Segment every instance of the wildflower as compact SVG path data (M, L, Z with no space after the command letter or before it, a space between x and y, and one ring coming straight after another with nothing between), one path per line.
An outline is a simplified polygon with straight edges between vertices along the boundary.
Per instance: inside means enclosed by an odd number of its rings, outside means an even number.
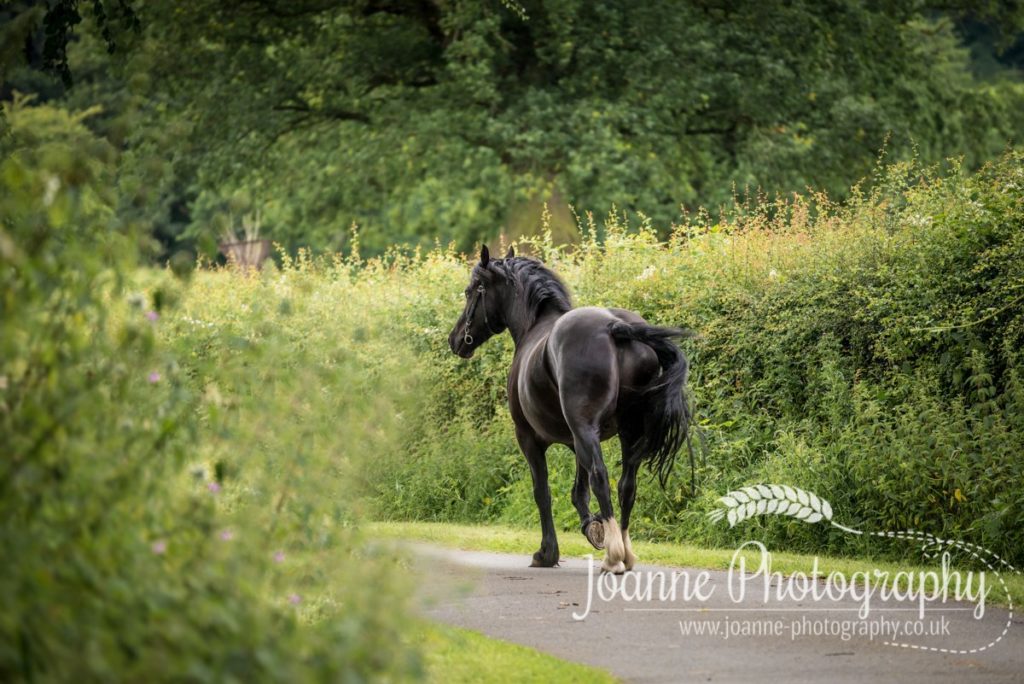
M284 562L286 556L283 551L277 551L273 556L273 558L276 563L280 563Z
M229 541L233 539L234 535L232 531L227 529L220 532L220 539L223 541Z
M159 318L159 314L155 311L151 310L147 311L145 315L148 320L152 322L156 322Z
M156 371L152 371L148 376L148 380L151 384L155 384L161 380L161 374Z
M162 555L166 552L167 546L166 541L162 540L158 540L152 543L151 548L152 552L156 555Z
M298 605L301 601L301 596L297 594L290 594L288 597L288 601L293 605Z
M212 481L208 484L207 488L211 493L216 494L221 491L221 486L217 481Z

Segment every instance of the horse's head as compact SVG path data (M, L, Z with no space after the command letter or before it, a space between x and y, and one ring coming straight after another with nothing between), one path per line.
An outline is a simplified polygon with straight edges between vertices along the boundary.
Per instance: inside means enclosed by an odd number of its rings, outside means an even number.
M473 267L469 284L465 291L465 307L449 336L449 345L453 352L463 358L470 358L476 349L491 337L504 331L507 326L505 318L508 304L513 286L508 280L505 274L497 269L495 262L491 261L488 248L484 245L481 251L480 262ZM511 247L505 259L510 259L515 255Z

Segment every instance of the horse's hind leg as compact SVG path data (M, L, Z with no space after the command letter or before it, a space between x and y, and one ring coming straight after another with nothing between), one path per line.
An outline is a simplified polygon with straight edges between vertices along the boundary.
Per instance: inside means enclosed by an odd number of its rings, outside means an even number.
M600 520L603 526L603 539L606 555L601 568L606 572L621 573L625 571L624 561L625 553L621 532L618 523L615 519L612 504L608 474L601 451L597 428L593 427L572 428L574 439L574 449L577 455L577 464L588 473L590 486L600 506Z
M641 434L638 430L642 430L642 417L632 421L627 417L620 417L620 441L622 446L623 462L623 471L618 484L618 491L621 515L621 526L625 556L624 564L627 571L632 569L637 562L637 558L632 549L629 533L630 519L636 496L636 480L640 464L635 451L635 445Z
M559 552L552 514L551 498L546 460L546 451L549 445L540 442L530 430L516 429L517 440L530 468L533 484L534 497L539 513L542 531L542 539L540 549L533 554L532 567L553 567L559 562Z
M606 572L622 573L626 570L623 563L625 556L621 532L614 515L608 474L600 446L600 434L602 422L608 419L616 404L619 383L615 347L610 338L604 340L605 348L598 337L557 361L559 396L563 416L572 435L578 465L587 473L591 490L599 505L604 534L605 557L601 569Z
M578 513L581 525L581 531L591 544L598 550L604 550L603 540L604 534L603 524L598 517L593 515L590 510L590 495L589 474L582 466L577 457L575 480L571 494L572 502Z

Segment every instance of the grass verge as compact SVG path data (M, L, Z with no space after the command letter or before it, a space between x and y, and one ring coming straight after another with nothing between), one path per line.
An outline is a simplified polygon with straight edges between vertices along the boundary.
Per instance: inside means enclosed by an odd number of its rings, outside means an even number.
M603 670L561 660L530 648L487 637L476 632L453 627L429 624L415 637L426 658L428 681L439 684L461 683L486 684L491 682L498 684L545 681L576 682L591 684L612 684L618 680Z
M525 564L539 542L539 531L496 525L487 526L423 522L375 522L367 524L366 532L370 537L423 541L456 548L522 554ZM735 549L707 549L689 545L645 542L633 539L633 546L642 563L717 569L727 569L732 561ZM888 571L890 578L901 572L936 571L935 567L903 565L869 558L842 558L818 556L818 569L823 576L835 571L849 577L858 572ZM1007 606L1010 599L1024 597L1024 578L1018 573L1000 572L1007 591L989 574L988 581L992 588L987 600L988 604ZM780 553L772 551L772 570L788 575L798 572L810 573L816 556L802 554ZM563 557L581 557L596 552L580 535L562 534L559 538L559 549ZM747 553L748 563L753 561L757 554Z

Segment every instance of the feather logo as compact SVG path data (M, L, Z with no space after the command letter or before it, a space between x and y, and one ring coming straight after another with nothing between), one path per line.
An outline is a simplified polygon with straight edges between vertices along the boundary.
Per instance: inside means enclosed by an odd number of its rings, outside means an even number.
M832 522L832 509L830 504L813 493L786 485L767 484L759 484L732 491L719 499L723 507L711 511L708 515L713 522L726 518L731 528L749 518L761 515L783 515L793 517L808 523L816 523L822 520Z

